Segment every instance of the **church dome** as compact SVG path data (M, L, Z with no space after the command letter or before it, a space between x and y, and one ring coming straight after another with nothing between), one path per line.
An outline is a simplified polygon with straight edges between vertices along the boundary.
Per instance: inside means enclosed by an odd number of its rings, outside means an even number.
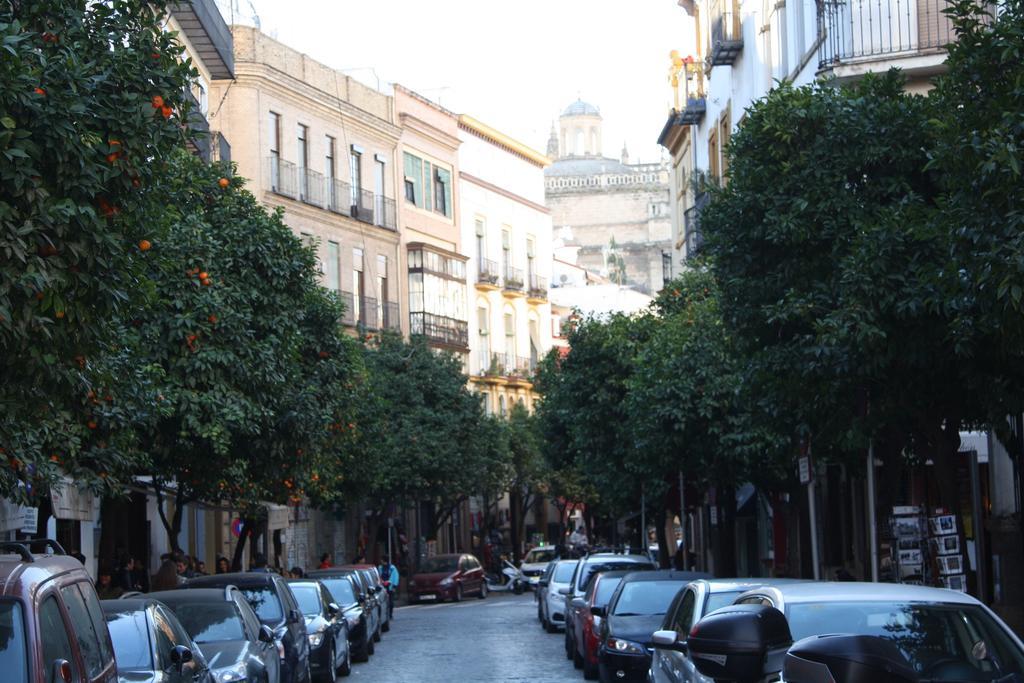
M564 110L561 117L580 116L595 116L600 117L600 112L597 107L578 98Z

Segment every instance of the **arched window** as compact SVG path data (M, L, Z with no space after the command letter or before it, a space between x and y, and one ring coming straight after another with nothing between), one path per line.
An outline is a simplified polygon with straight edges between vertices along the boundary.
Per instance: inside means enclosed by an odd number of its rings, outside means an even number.
M499 407L500 415L503 417L507 415L506 400L505 396L501 395L499 398Z

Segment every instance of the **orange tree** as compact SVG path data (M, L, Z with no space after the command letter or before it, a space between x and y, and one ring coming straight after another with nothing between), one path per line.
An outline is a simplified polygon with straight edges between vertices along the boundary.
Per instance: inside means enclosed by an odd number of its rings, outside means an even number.
M160 182L167 153L183 143L178 114L191 67L179 60L181 50L161 27L163 0L117 0L101 4L65 0L0 2L0 375L0 451L7 466L0 468L0 495L24 498L26 493L43 490L64 470L77 480L101 488L114 482L130 465L115 441L96 436L98 422L123 418L115 395L106 400L105 377L126 372L125 367L102 367L93 360L118 326L110 321L138 301L146 248L163 240L154 227L135 220L142 205L154 198L140 190Z
M172 547L176 547L184 506L193 501L223 501L241 510L245 520L254 519L263 501L286 503L314 494L328 500L338 456L354 426L347 411L359 381L360 350L355 341L340 334L341 304L318 285L315 255L283 222L279 213L269 214L242 185L224 166L209 166L182 151L173 161L161 192L166 206L151 218L173 237L151 247L147 277L153 284L152 301L126 324L132 337L124 352L139 366L150 368L155 401L137 407L134 432L148 463L139 473L147 474L162 503L158 508ZM174 497L173 513L162 505L165 494Z

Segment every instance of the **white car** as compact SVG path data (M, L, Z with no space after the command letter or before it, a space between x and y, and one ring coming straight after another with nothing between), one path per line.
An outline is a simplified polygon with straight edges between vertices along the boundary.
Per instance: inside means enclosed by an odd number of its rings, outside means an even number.
M988 607L967 594L949 590L902 584L843 582L816 582L762 587L746 592L736 600L736 604L765 604L776 608L785 613L794 642L810 636L837 633L874 636L889 640L898 648L921 679L931 683L977 681L1015 681L1024 676L1024 644Z
M554 633L565 626L565 620L566 596L559 591L569 587L574 572L579 561L575 559L553 561L539 583L537 592L538 606L538 613L542 626L550 633Z
M526 554L519 567L525 582L529 588L535 589L542 575L550 562L558 559L557 550L551 546L545 546L532 549Z

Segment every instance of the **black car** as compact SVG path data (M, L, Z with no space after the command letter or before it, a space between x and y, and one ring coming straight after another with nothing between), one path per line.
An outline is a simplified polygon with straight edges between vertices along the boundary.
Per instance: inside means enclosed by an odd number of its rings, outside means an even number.
M708 574L671 570L630 573L622 579L605 608L590 608L593 613L602 618L597 630L598 650L598 672L601 682L624 681L646 681L651 659L653 632L659 628L664 616L677 594L691 581L710 578Z
M325 570L318 570L309 572L306 577L323 580L327 577L350 577L358 590L358 597L367 621L369 636L371 644L366 652L371 655L375 652L372 643L381 641L381 621L382 603L378 596L378 592L364 572L349 568L333 568Z
M158 601L148 598L125 599L101 601L101 606L113 644L120 683L215 683L214 678L202 653L170 609Z
M194 642L201 648L217 683L230 683L245 681L274 682L280 680L280 654L271 628L260 621L240 590L234 587L165 591L149 594L150 598L157 599L171 609Z
M318 570L307 573L307 578L314 578L324 584L337 604L341 606L343 616L348 624L348 635L351 648L351 656L354 661L365 662L374 651L374 642L372 636L372 628L369 614L364 608L366 601L362 593L362 584L357 576L348 575L338 570Z
M186 590L197 588L223 588L234 586L240 589L261 622L273 630L276 642L280 643L281 661L281 683L310 683L309 643L302 613L286 581L279 575L267 572L248 572L244 573L230 573L192 578L181 588Z
M342 609L322 582L312 579L294 579L289 581L289 586L296 598L305 618L310 648L310 668L314 677L328 683L333 683L338 675L347 676L351 671L351 656L347 621L342 613Z
M595 553L580 560L573 573L569 586L558 591L565 596L566 609L565 614L565 634L564 645L567 659L573 660L577 649L574 639L574 621L575 611L572 605L572 601L583 596L591 577L596 573L602 571L636 569L634 570L656 569L656 565L646 555L631 555L611 553Z

